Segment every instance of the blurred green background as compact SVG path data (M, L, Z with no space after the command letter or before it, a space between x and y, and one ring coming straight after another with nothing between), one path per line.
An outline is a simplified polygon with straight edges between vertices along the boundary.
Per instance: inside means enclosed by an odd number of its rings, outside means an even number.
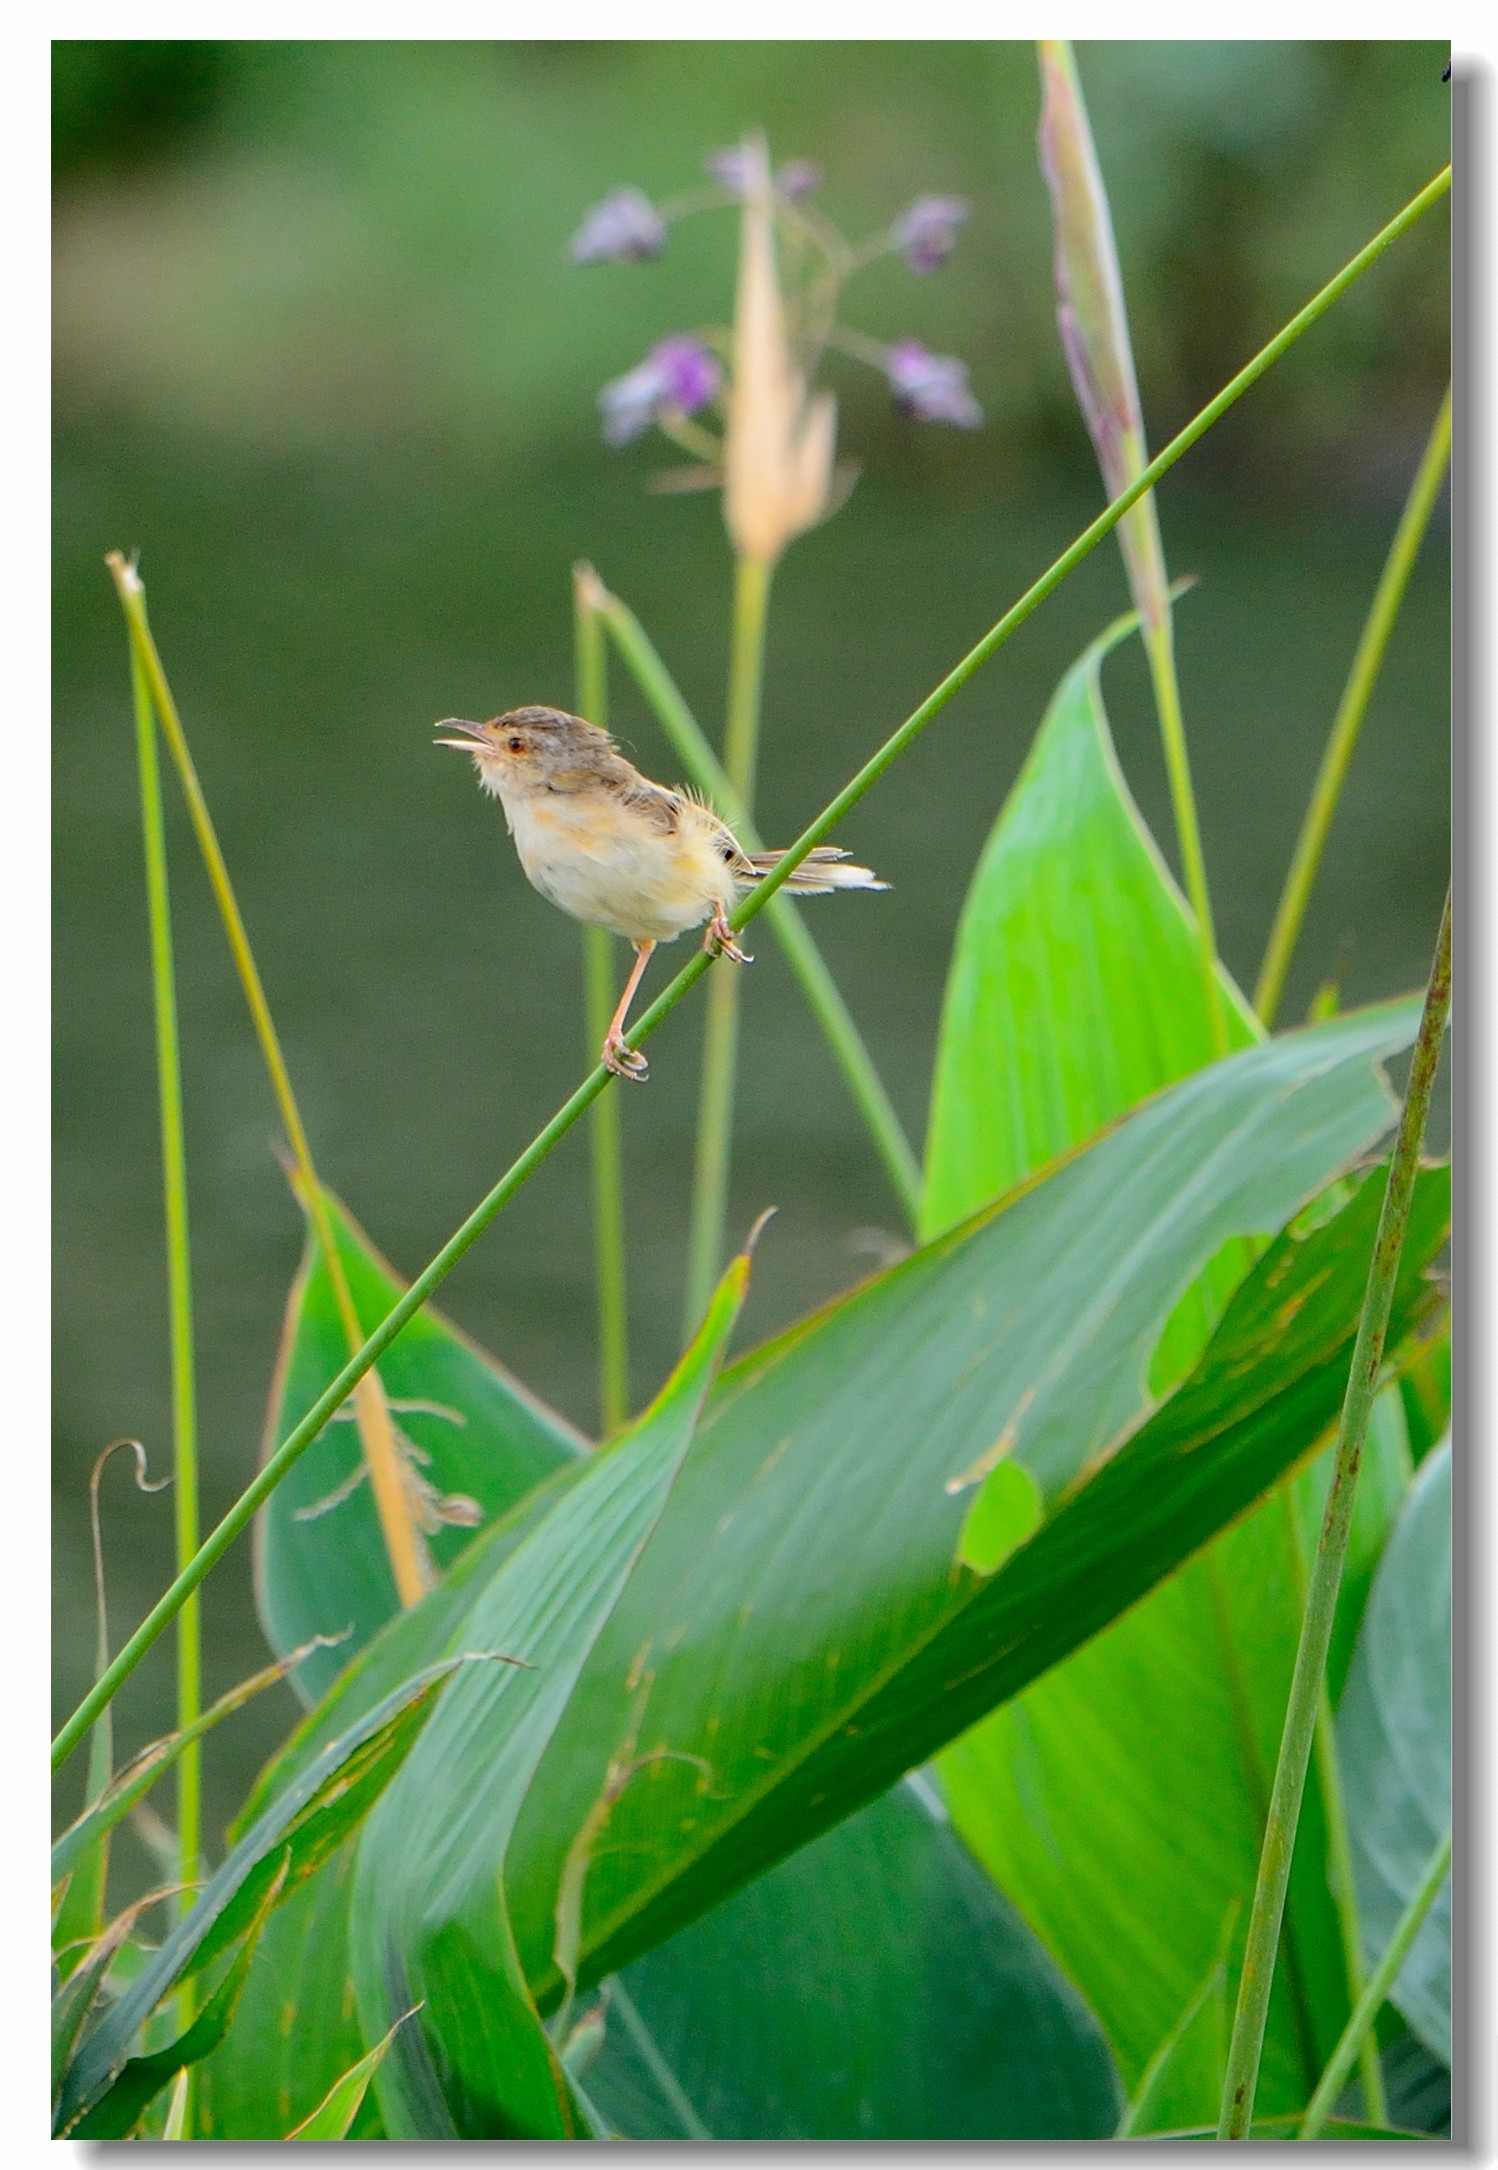
M703 154L762 124L776 153L819 160L828 212L862 235L927 189L970 197L974 212L947 270L925 281L884 262L849 290L847 321L964 357L988 420L971 435L900 423L874 375L832 358L842 449L863 471L847 509L791 550L776 585L768 666L760 826L784 842L1096 510L1102 496L1055 338L1033 52L1026 44L59 43L56 47L56 1674L63 1707L85 1688L93 1649L86 1472L105 1441L132 1432L169 1464L166 1339L148 969L126 653L103 551L139 547L154 617L325 1175L403 1271L418 1269L583 1072L578 930L525 886L496 810L430 735L434 717L572 698L569 567L585 554L638 611L716 736L730 575L717 501L647 494L656 448L603 449L595 394L666 332L728 317L735 228L724 214L680 225L658 264L571 268L565 246L586 206L626 181L660 198L695 186ZM1445 211L1388 256L1168 479L1161 507L1171 571L1201 576L1178 618L1183 684L1223 954L1251 984L1310 780L1391 529L1448 374ZM1084 45L1078 56L1113 202L1151 440L1159 445L1447 158L1448 92L1436 43ZM1107 545L1041 611L848 822L842 839L894 883L891 895L808 908L917 1144L952 929L977 854L1065 665L1126 599L1117 554ZM207 1518L218 1516L250 1475L300 1224L271 1150L276 1117L174 789L171 838L186 1077ZM1425 550L1369 720L1284 1008L1292 1022L1328 975L1359 1001L1423 980L1447 870L1447 565L1441 532ZM775 1203L745 1328L755 1340L864 1272L899 1229L885 1181L770 939L748 978L732 1230ZM447 1284L444 1307L537 1389L590 1428L595 1410L586 1147L575 1133ZM625 1094L636 1394L646 1397L674 1357L701 1017L689 1003L654 1043L649 1089ZM170 1505L132 1494L122 1468L109 1480L108 1567L116 1640L170 1578ZM1108 695L1128 777L1173 861L1168 805L1142 663L1129 651L1109 666ZM218 1691L263 1659L242 1545L207 1589L208 1687ZM208 1752L210 1843L292 1710L285 1691L234 1719ZM166 1644L120 1700L124 1741L171 1723ZM672 777L673 757L621 681L613 720L643 768Z

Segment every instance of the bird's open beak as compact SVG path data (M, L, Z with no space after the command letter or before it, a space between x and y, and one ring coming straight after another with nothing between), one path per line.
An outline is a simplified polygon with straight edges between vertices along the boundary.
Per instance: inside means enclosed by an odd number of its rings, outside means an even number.
M436 727L438 731L455 731L466 733L466 737L437 738L435 743L471 753L475 750L473 742L485 743L483 726L467 720L454 717L440 720Z

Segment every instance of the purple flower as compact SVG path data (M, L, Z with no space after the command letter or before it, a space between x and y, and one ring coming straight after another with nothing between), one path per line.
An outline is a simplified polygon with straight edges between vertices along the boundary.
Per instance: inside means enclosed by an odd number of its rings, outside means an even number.
M890 348L885 368L898 410L912 418L945 423L960 428L973 428L982 424L982 411L968 387L966 365L955 357L934 355L915 341L903 341Z
M933 272L947 261L955 245L958 229L968 216L970 207L963 198L931 195L916 199L890 229L892 242L901 250L908 268L922 274Z
M821 183L821 169L809 159L790 160L774 176L774 188L786 200L794 202L814 193ZM746 159L742 148L734 147L710 153L704 162L706 171L735 197L742 197L746 183Z
M822 178L821 169L814 161L797 158L786 163L775 176L775 186L780 195L795 203L814 193L820 187Z
M640 437L655 422L668 414L691 415L707 405L722 384L722 369L715 355L696 337L675 334L656 345L636 368L605 386L599 395L605 442L622 446Z
M667 222L640 190L626 186L611 193L588 211L569 245L569 254L576 264L605 261L631 262L658 257L666 246Z
M747 163L744 151L739 146L708 153L704 161L705 171L734 196L742 195L746 183Z

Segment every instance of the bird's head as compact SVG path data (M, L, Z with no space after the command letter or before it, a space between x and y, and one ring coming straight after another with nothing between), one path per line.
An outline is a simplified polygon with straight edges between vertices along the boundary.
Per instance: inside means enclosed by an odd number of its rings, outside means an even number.
M456 718L443 719L436 728L441 734L435 742L471 754L483 789L495 795L553 787L586 771L601 771L613 755L614 742L609 733L573 714L543 706L520 707L482 723Z

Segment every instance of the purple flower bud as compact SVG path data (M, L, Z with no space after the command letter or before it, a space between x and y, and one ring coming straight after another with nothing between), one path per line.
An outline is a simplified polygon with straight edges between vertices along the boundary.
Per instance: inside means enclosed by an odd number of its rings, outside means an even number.
M775 176L775 186L780 195L789 201L796 202L816 192L822 181L821 168L814 162L805 158L788 161Z
M922 274L933 272L947 261L955 245L958 229L969 215L969 204L962 198L931 195L916 199L895 223L891 231L892 242L901 250L908 268Z
M737 146L709 153L703 162L706 172L734 196L742 196L746 184L747 162L743 150Z
M605 386L599 395L605 441L614 446L633 442L665 414L691 415L709 404L723 382L720 361L703 342L689 335L675 335L657 344L636 368Z
M787 162L774 177L775 190L786 200L796 202L815 192L821 184L821 169L811 160L798 159ZM710 153L704 162L706 171L732 195L741 198L746 185L747 167L743 150L736 147Z
M568 247L572 261L579 264L603 261L642 261L660 256L666 244L667 222L640 190L627 186L614 191L588 211Z
M934 355L915 341L903 341L890 348L885 367L897 409L911 418L945 423L960 428L974 428L982 424L982 411L968 387L966 365L955 357Z

